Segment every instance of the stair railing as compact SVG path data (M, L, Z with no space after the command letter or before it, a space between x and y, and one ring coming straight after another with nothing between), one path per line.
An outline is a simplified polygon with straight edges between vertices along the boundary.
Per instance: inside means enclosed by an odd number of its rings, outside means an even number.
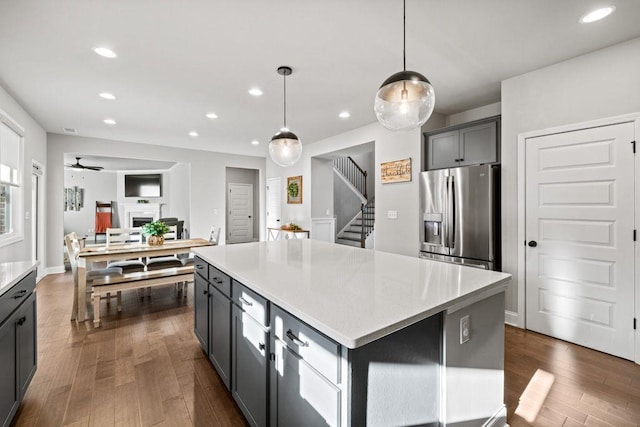
M361 248L365 248L365 243L366 239L373 229L374 228L375 216L372 210L374 200L373 198L365 204L361 204L361 213L362 223L360 240Z
M362 169L350 156L335 159L333 164L336 169L362 194L365 199L367 199L367 172Z

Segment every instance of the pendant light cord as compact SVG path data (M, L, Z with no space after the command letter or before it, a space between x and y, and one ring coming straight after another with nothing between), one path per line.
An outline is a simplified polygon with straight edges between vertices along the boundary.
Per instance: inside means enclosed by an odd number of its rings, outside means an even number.
M403 70L406 71L406 0L403 0Z
M286 121L286 74L283 74L284 82L284 101L283 106L284 104L284 110L283 114L284 118L284 126L285 130L287 128Z

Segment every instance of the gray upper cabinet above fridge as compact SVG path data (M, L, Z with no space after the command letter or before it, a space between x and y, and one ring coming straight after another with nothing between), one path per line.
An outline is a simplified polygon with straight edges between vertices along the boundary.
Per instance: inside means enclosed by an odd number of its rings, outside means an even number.
M425 142L426 146L424 164L424 170L430 170L498 162L499 136L500 117L492 117L492 118L440 130L425 134Z

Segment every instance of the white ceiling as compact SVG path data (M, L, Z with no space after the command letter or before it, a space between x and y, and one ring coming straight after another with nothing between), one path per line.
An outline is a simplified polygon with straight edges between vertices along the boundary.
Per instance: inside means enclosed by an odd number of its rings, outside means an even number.
M169 162L127 158L113 157L94 156L71 153L65 153L64 158L64 162L65 166L76 163L76 157L81 157L80 164L84 166L99 166L104 168L103 171L129 171L136 170L140 171L161 170L168 170L176 164L175 162ZM90 170L87 172L91 173L94 172Z
M245 0L241 1L201 0L3 0L0 16L0 82L49 132L62 133L63 126L77 129L78 135L242 154L266 156L268 139L282 126L282 77L275 72L279 65L290 65L295 73L287 78L288 126L307 144L374 122L373 97L382 81L402 68L402 2L398 0ZM436 89L436 111L447 115L500 100L501 80L639 36L640 0L610 0L618 9L606 20L588 25L577 23L581 15L604 2L597 0L407 0L407 68L426 74ZM116 50L118 59L104 59L91 50L100 44ZM253 86L261 87L265 94L257 99L246 92ZM103 100L96 95L104 90L116 94L116 101ZM214 110L220 117L212 122L203 115ZM352 112L348 120L337 118L342 109ZM119 124L110 127L101 121L109 116ZM192 129L201 135L196 139L186 135ZM249 143L256 138L261 144L256 147Z

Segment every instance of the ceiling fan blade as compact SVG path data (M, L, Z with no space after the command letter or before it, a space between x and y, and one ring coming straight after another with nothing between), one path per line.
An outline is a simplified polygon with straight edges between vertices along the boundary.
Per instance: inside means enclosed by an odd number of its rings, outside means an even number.
M84 169L87 169L95 171L100 171L105 168L98 166L83 166Z

